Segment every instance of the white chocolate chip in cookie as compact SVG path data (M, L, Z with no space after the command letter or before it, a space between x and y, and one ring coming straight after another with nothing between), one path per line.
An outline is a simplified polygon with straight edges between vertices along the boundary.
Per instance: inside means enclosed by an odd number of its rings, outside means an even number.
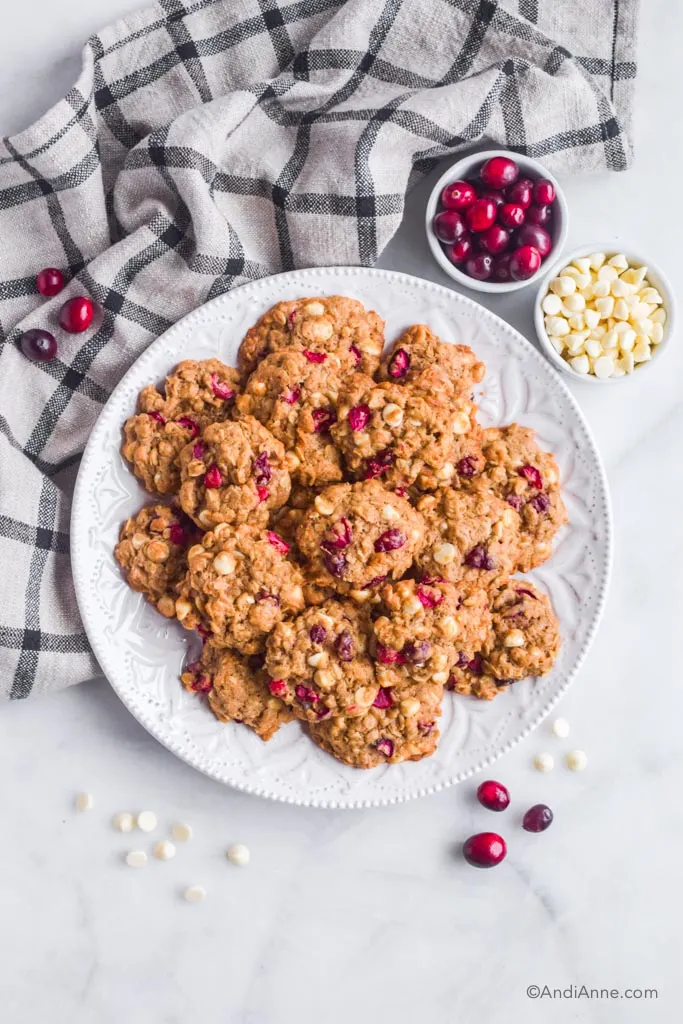
M433 559L437 564L444 565L451 563L454 559L457 552L455 546L449 543L445 542L438 545L433 551Z
M507 648L518 648L525 645L525 637L522 631L518 629L513 629L506 634L503 640L503 645Z
M334 512L335 508L334 504L321 494L322 495L317 495L314 501L314 505L317 511L322 515L329 516Z

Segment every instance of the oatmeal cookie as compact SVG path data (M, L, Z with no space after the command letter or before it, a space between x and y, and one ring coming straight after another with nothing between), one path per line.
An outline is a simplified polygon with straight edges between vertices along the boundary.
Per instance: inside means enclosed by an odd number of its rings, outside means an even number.
M421 517L404 498L385 489L378 480L370 480L362 483L333 485L321 492L305 515L297 533L297 541L300 551L307 560L307 574L310 581L322 586L331 586L341 593L351 593L355 600L362 601L370 597L369 588L389 577L400 578L407 570L423 544L424 526Z
M553 536L567 520L567 513L561 498L558 467L553 456L539 448L533 430L514 423L505 427L488 429L484 432L482 445L486 463L483 474L474 478L478 487L489 487L519 513L521 520L519 570L525 573L540 565L551 556Z
M502 579L492 586L490 592L492 615L492 628L482 650L485 669L500 680L515 680L531 676L544 675L552 669L561 645L558 622L548 597L526 580Z
M373 623L375 643L373 653L377 663L377 675L383 686L400 685L406 681L423 682L430 681L444 685L461 651L465 651L471 657L481 649L488 634L491 619L486 591L460 583L455 585L439 577L424 577L420 582L408 579L379 588L381 603L378 616ZM385 666L390 666L393 677L392 683L385 673Z
M176 614L182 625L189 629L196 629L200 624L211 633L216 646L233 647L246 656L264 650L266 637L283 617L303 611L304 603L301 571L288 557L289 545L273 531L245 525L234 529L223 523L204 535L201 542L191 547L188 553L188 571L181 587L181 595L176 601Z
M471 696L485 700L492 700L515 680L510 679L500 680L496 678L486 670L481 653L477 653L470 659L462 652L458 658L449 678L446 688L462 695Z
M485 366L468 346L443 342L425 325L418 324L410 327L401 335L381 362L379 380L412 385L415 391L433 399L446 403L454 398L471 396L474 386L482 381L485 373Z
M210 528L222 522L239 525L245 522L265 523L268 511L284 505L290 493L291 483L285 460L285 452L281 443L253 417L245 417L241 420L212 424L205 429L200 438L186 446L180 454L181 484L178 499L185 512L203 528Z
M238 364L245 374L252 373L259 361L272 352L285 348L293 348L307 353L315 360L324 363L329 355L337 356L345 373L357 369L372 376L377 369L384 343L384 321L373 311L367 311L359 301L342 296L306 298L279 303L270 309L247 333L241 345L238 356Z
M455 464L466 457L482 459L473 403L466 399L452 399L447 405L428 400L415 392L410 385L364 383L362 376L340 395L337 423L332 427L332 436L343 453L347 467L359 479L380 477L387 487L409 487L416 482L421 489L432 489L451 480L455 472Z
M135 475L151 493L176 494L180 486L179 456L182 448L198 435L203 427L226 416L238 390L239 373L216 359L203 361L184 361L166 378L163 395L155 385L150 385L141 392L138 401L138 413L127 420L123 429L122 455L131 465Z
M416 563L422 572L432 575L441 575L453 583L461 579L479 586L487 586L496 576L513 571L519 559L519 514L491 491L469 492L444 487L432 494L425 495L417 502L417 508L424 518L426 527L425 542L422 551L416 556Z
M317 607L310 607L295 619L279 623L268 638L266 650L266 669L271 679L270 690L292 708L297 717L316 723L330 714L352 716L364 714L376 698L378 690L373 664L369 656L370 623L368 612L348 601L329 600Z
M433 683L413 684L401 691L399 700L390 695L377 706L373 706L361 717L333 717L310 727L310 735L316 744L344 763L359 768L371 768L382 764L421 759L435 753L439 734L436 722L441 713L440 705L444 686Z
M293 478L303 485L322 485L339 481L343 477L340 454L330 437L330 429L337 417L336 409L341 382L340 362L332 353L324 364L312 362L299 350L285 349L275 352L263 359L249 378L244 392L236 401L237 416L254 416L283 444L287 454L287 465Z
M258 664L259 658L246 658L234 651L217 648L209 642L204 647L201 660L189 666L181 677L184 686L191 691L208 693L208 703L216 718L223 722L233 721L242 723L253 730L263 740L268 742L280 727L293 719L293 715L280 699L272 694L268 688L268 676Z
M116 559L126 575L128 584L132 589L145 595L161 614L170 618L175 617L175 595L187 569L187 547L191 540L190 531L181 521L182 513L164 505L150 505L145 507L123 524L115 551Z

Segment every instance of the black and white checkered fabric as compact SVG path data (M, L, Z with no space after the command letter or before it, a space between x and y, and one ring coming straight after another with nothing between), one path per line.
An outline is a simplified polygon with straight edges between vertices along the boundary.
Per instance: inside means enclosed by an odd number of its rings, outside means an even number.
M400 223L407 188L436 161L483 136L565 171L626 168L631 154L629 131L638 0L251 0L163 0L115 25L88 41L81 78L65 99L32 127L0 144L0 692L14 699L83 680L98 673L75 604L69 565L69 498L80 454L103 404L120 377L151 340L196 306L246 281L274 272L308 265L373 263ZM90 294L102 311L86 335L62 336L55 328L58 309L69 294ZM29 327L46 327L59 335L59 356L51 363L31 364L21 356L16 339ZM65 268L75 280L53 301L39 298L34 274L45 265Z

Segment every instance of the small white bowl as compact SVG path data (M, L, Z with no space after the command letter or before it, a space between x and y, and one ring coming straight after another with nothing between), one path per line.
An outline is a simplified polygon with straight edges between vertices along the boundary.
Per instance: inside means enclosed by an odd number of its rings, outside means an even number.
M473 154L453 164L440 178L432 190L427 204L425 224L428 243L433 256L445 273L458 283L476 291L490 293L506 293L521 289L539 280L546 272L556 253L560 253L565 244L568 231L568 207L563 191L554 176L538 161L508 150L495 150ZM535 179L544 178L552 182L556 195L551 235L554 247L535 275L526 280L506 282L480 281L470 277L449 261L432 227L432 222L438 210L439 200L444 187L452 181L474 177L482 165L493 156L503 156L514 160L520 168L521 176Z
M540 284L535 301L534 317L536 332L543 351L555 367L581 383L602 385L607 384L618 384L631 379L653 365L658 363L674 332L677 312L675 296L667 278L660 268L641 254L612 242L606 243L597 243L585 245L557 259ZM662 341L654 349L654 354L650 360L637 364L633 372L620 377L600 378L592 374L581 374L574 370L565 358L559 355L551 344L545 329L542 303L549 290L549 284L558 274L560 270L578 258L588 256L595 252L605 253L608 258L620 253L624 255L631 265L638 267L644 266L648 267L647 278L648 282L659 291L664 300L663 305L667 315Z

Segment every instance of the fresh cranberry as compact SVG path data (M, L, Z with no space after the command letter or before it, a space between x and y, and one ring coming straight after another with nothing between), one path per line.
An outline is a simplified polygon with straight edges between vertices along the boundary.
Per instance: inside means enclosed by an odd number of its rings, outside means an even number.
M473 253L473 246L470 237L463 237L456 242L446 250L447 258L455 265L459 265L466 261Z
M268 683L268 687L271 693L277 696L284 696L286 692L287 688L286 683L281 680L270 680Z
M525 211L519 204L511 203L504 203L498 212L498 220L506 228L512 229L521 227L525 221Z
M416 589L416 595L423 606L427 608L432 608L436 607L444 600L444 596L441 591L424 588L429 585L425 579Z
M66 280L62 271L56 268L45 268L38 273L36 280L36 285L39 293L46 297L52 297L58 294L64 287Z
M318 408L313 410L312 415L314 423L314 432L319 433L324 433L328 432L333 423L336 421L336 412L331 408Z
M482 281L487 280L491 275L493 267L493 260L490 254L481 253L472 257L466 261L465 268L466 273L474 279Z
M56 340L52 334L44 330L38 329L32 329L25 332L20 339L20 344L21 350L25 357L32 361L43 362L47 362L52 360L57 356L58 348Z
M199 435L200 429L197 423L191 418L186 416L182 416L175 421L185 429L190 430L191 439L193 439Z
M393 706L393 697L390 688L380 687L373 703L373 706L380 709L385 709Z
M317 352L309 350L304 349L303 354L307 360L313 363L320 364L324 363L327 357L327 354L323 352Z
M257 485L256 489L257 491L257 496L259 500L259 504L265 501L270 497L270 489L262 485Z
M541 256L539 250L533 246L529 245L523 245L515 250L511 255L510 264L510 272L513 279L519 281L528 280L538 271L541 265Z
M541 473L536 467L527 464L520 467L517 471L518 475L522 476L531 486L538 490L543 489L543 481Z
M546 229L540 226L532 224L526 224L515 233L515 244L518 246L531 246L537 249L541 257L544 258L549 254L552 248L552 241L551 237Z
M531 205L526 213L526 224L534 224L542 227L546 227L550 224L552 217L552 210L550 206L538 205Z
M187 543L187 536L185 530L181 524L172 524L169 531L170 540L174 545L183 546Z
M505 841L500 835L490 832L483 832L469 837L463 845L463 853L465 858L470 865L481 868L489 868L497 865L505 858L507 850Z
M321 546L326 550L343 550L351 543L353 532L349 521L346 517L342 517L333 524L327 532Z
M437 214L433 221L433 230L438 239L442 242L451 244L456 241L465 233L466 229L465 222L460 213L455 210L446 210Z
M343 553L335 551L331 551L323 550L323 563L330 575L337 577L342 577L346 566L346 558Z
M517 181L519 174L519 168L516 162L508 157L500 156L496 156L489 159L482 167L480 173L481 178L485 185L491 188L500 189L513 185Z
M404 646L401 653L406 661L412 664L418 665L422 665L428 660L431 655L431 645L426 641L411 641Z
M492 200L496 206L497 212L505 202L505 198L503 192L494 189L484 188L479 190L478 197Z
M223 481L221 472L218 466L214 464L207 471L204 478L204 487L211 489L219 488L222 484Z
M520 179L505 190L505 196L508 203L512 203L520 205L526 211L531 204L532 200L534 184L530 179Z
M391 449L384 449L374 457L367 460L364 476L364 479L371 479L382 475L388 471L395 462L395 456Z
M399 348L393 354L388 365L388 372L391 377L395 379L400 379L407 374L411 363L410 355L404 348ZM367 406L362 406L361 408L367 409Z
M497 224L493 224L482 236L482 242L485 248L490 254L495 255L504 252L508 245L510 238L510 232L503 227Z
M365 404L361 404L350 408L348 415L349 425L354 433L364 429L368 422L370 417L370 408ZM389 371L391 374L391 365Z
M266 484L271 481L272 471L267 452L261 452L253 461L252 471L257 484Z
M468 181L458 180L448 185L446 185L441 194L441 203L445 208L460 211L471 205L476 200L476 191Z
M235 390L228 385L227 382L221 380L216 373L212 373L210 378L212 390L215 396L225 401L229 401L235 397Z
M353 357L356 366L360 365L362 358L362 354L359 348L356 345L352 344L348 347Z
M498 283L506 283L511 281L512 277L510 271L510 267L511 253L506 253L496 257L493 262L492 279Z
M290 545L281 537L276 532L268 530L266 533L267 540L278 552L284 555L288 554L290 550Z
M376 749L385 756L389 758L392 757L394 750L394 744L392 740L388 739L380 739L376 745Z
M289 389L280 395L280 399L288 404L292 405L299 401L301 395L301 391L298 387L294 389Z
M322 644L326 641L327 633L325 627L320 624L314 624L309 631L309 636L312 642L316 644Z
M69 299L62 307L59 316L59 325L68 333L80 333L88 329L93 320L94 312L94 307L90 298L79 296Z
M539 179L536 183L533 190L533 198L535 203L542 206L552 204L556 197L556 192L553 183L546 179Z
M538 804L533 806L525 813L522 824L524 829L529 832L538 833L546 830L551 824L553 820L553 813L547 805L542 804Z
M481 544L476 546L464 557L464 564L472 568L491 571L496 568L496 564L487 551L485 545Z
M374 548L376 552L383 553L399 549L404 546L407 540L405 533L398 529L392 528L381 534L374 542Z
M486 808L493 811L502 811L506 809L510 802L509 792L505 786L493 780L488 780L481 783L477 790L477 797L480 803Z
M494 222L496 218L497 207L494 201L489 198L478 198L466 211L466 216L467 224L471 231L480 232L487 230ZM455 242L456 238L445 240Z

